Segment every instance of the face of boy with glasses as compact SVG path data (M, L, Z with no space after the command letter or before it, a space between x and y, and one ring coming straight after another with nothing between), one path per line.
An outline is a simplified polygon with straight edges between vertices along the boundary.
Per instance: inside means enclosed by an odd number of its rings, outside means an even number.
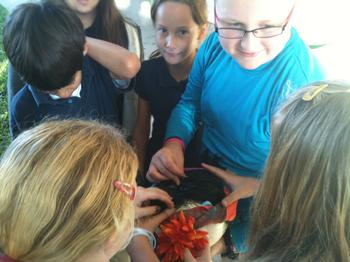
M254 69L276 57L281 52L291 36L290 29L288 22L292 12L295 0L216 0L215 9L215 28L219 38L222 47L245 69Z

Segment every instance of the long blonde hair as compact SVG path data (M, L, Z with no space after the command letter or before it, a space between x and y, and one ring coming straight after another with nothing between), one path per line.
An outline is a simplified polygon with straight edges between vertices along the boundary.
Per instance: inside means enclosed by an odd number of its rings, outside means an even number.
M137 159L132 149L124 140L121 134L112 127L93 122L75 120L55 121L44 123L28 131L24 132L13 141L4 155L0 163L0 250L13 259L20 261L58 261L63 262L76 261L79 257L92 248L102 243L115 233L124 241L128 237L122 234L133 227L134 211L132 202L127 195L115 189L113 183L117 180L131 184L135 184L135 179L137 167Z
M272 125L272 137L271 150L261 187L256 197L252 210L252 222L249 240L249 251L245 260L273 261L349 261L350 253L350 84L335 82L320 82L300 91L283 106L277 114ZM304 101L306 92L312 97L310 101ZM318 95L316 91L321 91Z

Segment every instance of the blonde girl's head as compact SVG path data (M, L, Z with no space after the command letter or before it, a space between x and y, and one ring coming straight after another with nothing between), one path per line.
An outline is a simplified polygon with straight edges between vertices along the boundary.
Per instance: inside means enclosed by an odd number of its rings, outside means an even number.
M158 54L162 55L168 64L178 64L188 60L192 63L194 57L197 49L205 37L207 30L207 5L205 0L198 0L194 1L188 0L155 0L152 5L151 10L151 16L156 32L156 42L158 49L152 56L156 56Z
M23 133L14 140L5 153L0 164L0 247L2 252L13 259L20 261L48 261L77 261L84 254L101 245L112 236L116 236L118 240L118 246L122 246L133 226L134 215L133 204L128 195L114 188L114 181L126 182L134 186L137 167L137 160L132 149L124 140L121 134L112 127L94 122L73 120L47 122Z
M252 211L253 218L250 237L250 251L247 258L262 261L348 261L350 254L350 125L350 84L339 82L325 81L315 83L299 92L286 103L275 116L272 127L271 150L261 187L257 195Z

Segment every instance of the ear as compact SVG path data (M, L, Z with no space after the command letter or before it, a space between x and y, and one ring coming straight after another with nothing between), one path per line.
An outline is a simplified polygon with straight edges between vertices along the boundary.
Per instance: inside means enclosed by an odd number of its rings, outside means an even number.
M208 30L208 23L207 23L202 26L200 28L199 34L197 40L198 38L199 43L201 44L202 42L205 38L207 34Z

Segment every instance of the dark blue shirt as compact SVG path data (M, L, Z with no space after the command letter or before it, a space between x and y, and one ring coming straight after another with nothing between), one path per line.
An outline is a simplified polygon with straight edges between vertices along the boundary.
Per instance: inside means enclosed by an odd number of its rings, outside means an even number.
M166 129L166 125L172 111L180 99L187 85L187 79L177 82L171 75L168 69L165 61L163 57L160 57L149 60L143 62L140 70L136 78L135 91L141 98L147 101L150 107L150 112L154 119L152 129L152 134L147 145L145 161L145 168L147 168L152 157L163 145ZM195 155L198 149L197 142L200 138L198 134L197 136L190 145L186 148L186 164L192 166L196 164L196 159Z
M19 91L11 101L10 110L10 128L12 137L16 137L20 133L36 124L44 119L53 117L61 119L70 118L98 119L116 126L120 125L120 120L121 104L119 103L122 93L114 85L108 71L92 59L86 56L84 60L82 72L82 78L80 98L76 97L55 100L51 98L49 94L42 92L27 84Z

